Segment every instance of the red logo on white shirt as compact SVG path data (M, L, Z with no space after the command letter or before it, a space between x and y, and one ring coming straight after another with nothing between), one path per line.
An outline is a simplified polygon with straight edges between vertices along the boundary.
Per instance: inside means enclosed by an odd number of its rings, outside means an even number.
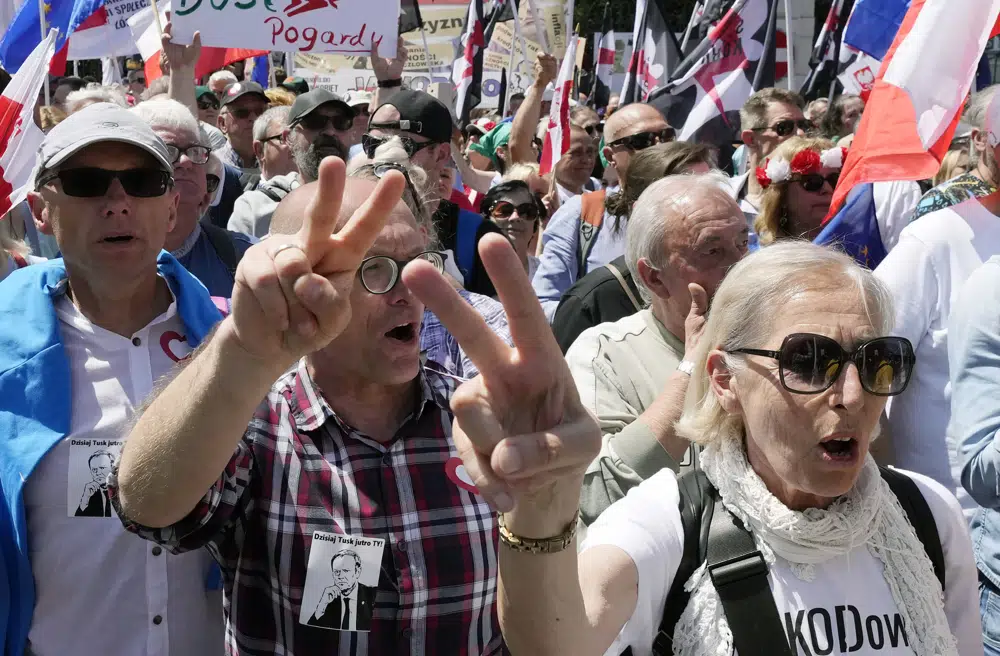
M187 344L187 337L174 331L167 331L162 334L160 340L160 345L166 355L175 362L179 362L190 357L192 349Z

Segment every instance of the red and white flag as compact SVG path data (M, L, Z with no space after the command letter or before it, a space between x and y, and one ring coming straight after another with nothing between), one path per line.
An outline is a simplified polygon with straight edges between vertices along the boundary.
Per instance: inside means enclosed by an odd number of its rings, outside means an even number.
M544 140L540 164L540 172L543 176L553 170L563 154L569 150L570 138L569 103L571 90L573 83L578 39L575 34L569 40L556 82L549 118Z
M30 186L31 177L36 161L36 154L44 139L44 134L34 123L34 108L43 84L47 79L49 65L53 56L57 32L51 29L48 36L37 45L13 77L0 98L0 217L25 198Z
M836 214L854 186L869 182L896 180L919 180L933 177L949 147L987 42L1000 31L1000 0L913 0L881 66L833 197L829 216Z

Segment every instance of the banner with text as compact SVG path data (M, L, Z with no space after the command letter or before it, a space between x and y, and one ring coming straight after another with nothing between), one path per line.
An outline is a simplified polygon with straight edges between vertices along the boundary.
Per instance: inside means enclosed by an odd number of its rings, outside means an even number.
M177 41L190 44L195 31L200 31L202 44L208 46L316 53L335 53L349 55L364 55L370 53L372 44L376 44L380 55L388 58L395 54L400 6L400 0L289 0L286 5L284 0L180 0L175 2L172 20Z
M497 108L501 67L508 69L508 84L512 93L523 92L532 83L534 55L541 50L538 24L546 29L548 41L557 57L561 57L566 49L567 29L561 0L535 0L539 20L531 16L530 2L521 0L519 15L527 55L521 52L520 40L515 37L513 21L498 24L484 58L481 107ZM409 57L402 77L411 88L424 90L434 83L452 84L450 77L451 66L456 54L456 44L461 34L468 9L468 0L421 0L420 7L427 44L426 51L420 30L403 34ZM376 89L376 80L367 56L317 54L303 52L295 55L294 75L304 78L312 86L324 87L339 94L358 89ZM511 42L516 42L516 57L511 61Z
M104 7L107 14L107 23L87 29L81 29L71 35L68 55L70 60L95 59L106 57L127 56L139 52L128 24L126 20L151 4L148 0L105 0Z

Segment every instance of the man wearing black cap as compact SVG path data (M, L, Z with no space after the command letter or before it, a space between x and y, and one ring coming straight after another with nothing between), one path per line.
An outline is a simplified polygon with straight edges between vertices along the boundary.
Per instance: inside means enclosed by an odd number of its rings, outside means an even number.
M283 139L287 143L299 172L277 177L253 190L245 192L236 202L228 222L228 229L257 237L268 235L272 215L278 204L288 192L303 184L317 180L320 162L326 157L333 156L348 160L348 150L344 140L349 138L354 116L353 110L340 97L325 89L315 89L298 97L289 109L286 126L281 134Z
M411 162L425 170L432 181L442 180L451 159L451 139L455 127L450 110L442 103L428 93L412 90L400 90L372 114L367 132L361 140L366 156L373 158L378 147L396 135L400 138ZM464 278L463 285L468 291L488 296L495 296L495 290L480 260L477 245L482 236L490 232L499 232L498 228L480 215L461 209L445 198L451 193L449 188L435 188L425 204L434 214L434 221L442 248L452 251L456 263Z
M269 102L261 86L254 82L237 82L228 85L222 93L221 102L222 106L217 125L227 137L229 143L220 154L223 160L241 169L244 174L258 172L253 149L252 127L255 120L268 108Z

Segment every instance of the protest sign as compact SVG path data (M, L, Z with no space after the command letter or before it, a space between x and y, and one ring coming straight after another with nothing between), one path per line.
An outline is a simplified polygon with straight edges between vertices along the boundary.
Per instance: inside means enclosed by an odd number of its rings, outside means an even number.
M568 31L561 0L535 0L541 21L530 16L529 3L525 0L520 3L519 17L528 54L521 53L520 40L514 38L514 22L503 22L496 25L491 42L484 55L481 107L494 108L498 106L500 69L508 68L508 84L511 93L523 92L532 82L534 56L541 49L538 23L545 27L548 41L557 57L565 51ZM462 32L469 0L421 0L420 9L428 45L426 51L420 31L413 31L403 35L408 50L408 61L403 73L404 82L411 88L422 90L437 82L450 84L451 65L456 56L455 45ZM301 77L312 86L323 87L340 94L357 89L374 90L377 82L366 55L352 56L300 53L294 57L294 75ZM512 39L518 42L514 66L510 66L510 51Z
M196 30L200 32L202 44L208 46L317 53L370 54L373 42L381 56L390 57L395 54L400 6L400 0L290 0L287 4L273 0L181 0L174 3L173 19L175 39L181 43L190 43Z
M107 21L89 28L86 23L71 36L68 54L68 58L73 60L92 59L107 57L126 56L136 53L138 49L127 21L131 17L151 4L148 0L105 0L104 6Z

